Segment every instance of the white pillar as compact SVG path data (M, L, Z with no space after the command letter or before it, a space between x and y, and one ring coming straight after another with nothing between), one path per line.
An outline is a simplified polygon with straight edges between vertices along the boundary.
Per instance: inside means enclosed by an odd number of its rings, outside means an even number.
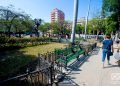
M73 45L74 43L75 37L76 25L78 13L78 6L79 0L74 0L74 9L73 22L72 28L71 41Z

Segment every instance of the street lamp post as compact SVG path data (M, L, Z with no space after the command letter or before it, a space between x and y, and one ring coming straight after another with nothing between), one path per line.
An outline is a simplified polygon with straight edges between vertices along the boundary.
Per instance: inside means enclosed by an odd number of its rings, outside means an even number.
M87 29L88 19L89 15L90 7L91 0L89 0L88 11L86 18L85 29L85 34L84 32L85 36L84 38L86 39L86 33Z
M79 0L74 0L74 10L73 21L72 30L71 39L71 43L74 44L75 36L75 32L77 19L78 11L78 6Z

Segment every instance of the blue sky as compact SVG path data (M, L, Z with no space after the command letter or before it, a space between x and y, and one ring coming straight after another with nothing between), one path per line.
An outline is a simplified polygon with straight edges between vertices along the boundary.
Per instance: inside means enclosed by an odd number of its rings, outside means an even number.
M20 8L23 11L28 14L30 14L33 19L36 18L40 18L44 20L46 22L50 22L50 12L55 8L57 8L61 10L65 13L65 20L69 20L72 21L73 19L73 14L74 0L0 0L0 6L9 6L10 4L14 5L14 6L16 10ZM87 14L87 12L89 0L79 0L79 8L78 19L82 18L80 17L85 17ZM97 13L95 12L98 12L98 10L101 10L102 0L91 0L91 7L89 19L90 17L91 19L93 15Z

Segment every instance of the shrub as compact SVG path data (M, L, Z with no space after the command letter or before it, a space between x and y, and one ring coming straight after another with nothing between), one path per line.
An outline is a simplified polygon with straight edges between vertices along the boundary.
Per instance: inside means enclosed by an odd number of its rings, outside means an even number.
M42 44L46 44L52 41L52 38L34 38L36 37L32 38L13 38L15 37L11 38L5 37L0 37L0 50L4 51L2 50L8 50L21 48L30 46L34 46Z

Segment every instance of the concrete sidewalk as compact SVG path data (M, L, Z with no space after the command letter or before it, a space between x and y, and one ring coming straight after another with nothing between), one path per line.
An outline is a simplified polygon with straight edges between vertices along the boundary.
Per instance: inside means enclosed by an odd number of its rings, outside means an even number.
M80 62L76 62L76 65L74 65L75 68L74 69L71 73L67 75L65 80L62 82L66 83L65 82L69 84L59 84L59 86L120 86L120 67L117 67L119 66L115 63L116 61L112 55L111 58L111 62L110 60L111 65L109 65L108 66L107 61L106 59L105 67L103 70L101 59L102 54L102 50L100 49L99 49L95 51L94 50L90 57L87 57L87 59L81 66L81 63Z

